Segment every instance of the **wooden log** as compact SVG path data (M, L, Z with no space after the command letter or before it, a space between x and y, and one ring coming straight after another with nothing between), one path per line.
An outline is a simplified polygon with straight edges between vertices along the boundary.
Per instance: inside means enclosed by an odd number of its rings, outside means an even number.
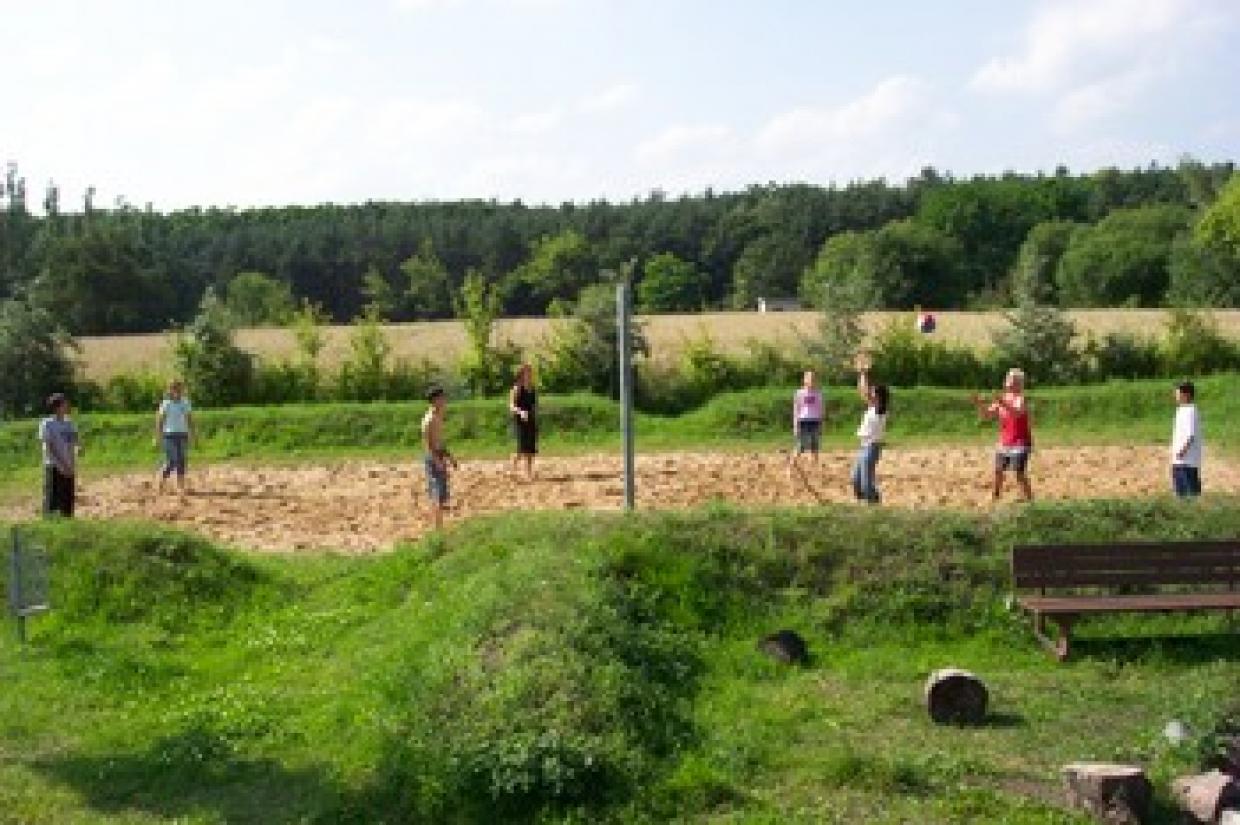
M1216 770L1204 774L1183 776L1175 780L1172 786L1175 797L1180 806L1201 823L1213 823L1219 820L1223 811L1229 808L1240 808L1240 786L1231 776Z
M764 637L757 643L760 650L773 658L786 664L794 664L803 665L808 663L809 656L807 644L801 636L794 631L785 629Z
M1150 813L1152 789L1142 767L1105 763L1072 763L1063 768L1064 783L1069 805L1076 809L1084 811L1100 821L1114 825L1138 825L1146 821Z
M927 709L934 722L941 724L976 724L984 721L988 700L988 691L984 683L973 673L955 668L944 668L931 673L924 686L924 693Z
M1240 809L1229 809L1221 812L1217 825L1240 825Z

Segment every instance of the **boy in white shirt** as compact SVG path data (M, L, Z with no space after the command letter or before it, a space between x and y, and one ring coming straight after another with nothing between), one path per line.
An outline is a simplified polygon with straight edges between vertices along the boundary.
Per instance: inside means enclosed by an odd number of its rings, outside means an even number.
M1174 421L1171 448L1171 468L1174 493L1181 498L1198 496L1201 492L1200 469L1202 453L1198 411L1195 405L1195 386L1188 381L1178 384L1175 390L1177 406Z

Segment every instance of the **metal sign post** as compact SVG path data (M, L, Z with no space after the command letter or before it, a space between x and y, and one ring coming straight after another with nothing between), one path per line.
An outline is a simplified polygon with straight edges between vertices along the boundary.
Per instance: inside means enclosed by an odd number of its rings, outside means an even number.
M47 611L50 607L48 580L48 561L46 553L39 548L23 545L18 527L12 528L12 544L10 554L8 593L10 611L15 616L19 641L24 645L27 639L26 621L29 616Z
M635 502L634 442L632 420L633 393L630 295L630 279L631 267L622 268L622 276L617 286L618 359L619 363L619 387L624 464L624 505L626 511L633 511Z

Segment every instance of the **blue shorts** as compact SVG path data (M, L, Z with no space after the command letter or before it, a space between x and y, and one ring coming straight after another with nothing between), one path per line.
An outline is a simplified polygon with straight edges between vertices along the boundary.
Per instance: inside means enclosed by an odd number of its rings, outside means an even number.
M424 464L427 480L427 494L431 501L442 505L448 503L450 496L448 474L445 466L438 465L431 456L427 455L424 459Z

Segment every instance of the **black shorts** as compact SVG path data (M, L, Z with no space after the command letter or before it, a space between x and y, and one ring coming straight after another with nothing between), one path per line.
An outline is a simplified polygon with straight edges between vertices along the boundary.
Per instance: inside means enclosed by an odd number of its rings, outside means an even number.
M1026 472L1031 451L1031 447L999 447L995 455L995 469L1000 472L1011 470L1021 475Z

